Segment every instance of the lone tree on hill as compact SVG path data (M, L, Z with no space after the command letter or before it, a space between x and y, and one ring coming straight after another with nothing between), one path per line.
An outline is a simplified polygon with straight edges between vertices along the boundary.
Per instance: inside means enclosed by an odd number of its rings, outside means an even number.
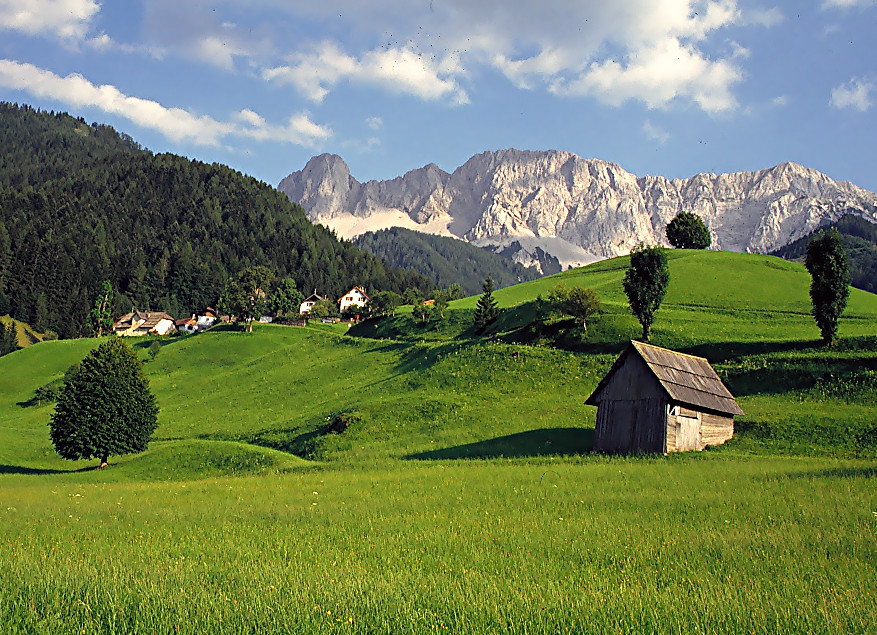
M687 249L706 249L711 245L712 239L708 229L700 217L693 213L681 212L666 226L666 236L671 245L676 248Z
M474 326L477 332L482 333L486 327L497 319L499 314L498 304L492 294L494 289L494 282L489 275L483 283L483 293L480 297L476 306L474 321Z
M823 341L829 347L834 340L837 332L839 319L846 306L851 278L848 265L848 261L841 234L834 227L827 232L821 231L810 240L807 246L805 265L812 278L810 295L813 307L812 311L816 322L820 329Z
M218 307L222 311L235 316L238 322L243 324L245 331L252 332L253 324L266 312L268 305L268 290L274 278L272 272L264 266L255 266L246 268L240 272L236 279L229 279L219 299Z
M600 311L600 300L596 293L593 289L576 286L568 288L562 283L549 292L546 301L550 311L573 317L576 323L583 327L584 332L587 333L587 321Z
M623 287L629 301L630 308L642 325L642 339L646 342L650 341L650 331L654 316L664 297L669 279L669 272L667 258L664 248L658 247L650 247L640 244L630 254L630 264L623 282Z
M78 371L66 378L49 425L52 443L60 456L69 460L100 458L100 468L106 467L110 455L118 455L144 451L157 424L158 408L143 371L142 363L133 350L120 338L113 338L103 343L95 349L80 363Z

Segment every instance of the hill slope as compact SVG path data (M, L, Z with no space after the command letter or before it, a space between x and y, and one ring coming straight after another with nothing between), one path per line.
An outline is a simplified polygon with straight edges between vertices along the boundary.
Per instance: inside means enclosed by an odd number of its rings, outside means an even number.
M425 291L432 285L419 275L385 267L379 259L338 239L326 228L312 225L300 207L269 186L219 164L210 165L171 155L154 155L133 146L127 139L104 127L90 127L71 117L52 115L6 104L0 107L0 126L8 143L0 145L0 165L15 168L5 176L0 173L0 205L0 290L7 297L11 315L41 331L50 328L63 337L83 335L85 318L106 279L121 293L115 309L116 316L131 307L165 310L176 316L189 314L215 302L228 277L251 265L265 265L280 277L293 277L301 290L314 289L335 297L354 284L400 292L411 285Z
M496 289L535 279L541 274L534 268L522 266L510 259L454 238L432 235L396 227L362 234L352 240L354 245L381 258L394 267L416 271L427 277L440 288L446 288L456 283L461 285L465 294L470 295L481 292L482 283L489 275L494 279Z

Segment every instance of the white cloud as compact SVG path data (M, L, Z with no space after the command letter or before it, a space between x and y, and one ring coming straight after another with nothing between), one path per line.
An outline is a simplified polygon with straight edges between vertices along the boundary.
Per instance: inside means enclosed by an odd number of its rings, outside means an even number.
M73 74L63 77L30 64L0 59L0 86L29 93L37 97L48 98L76 107L95 107L105 112L123 117L143 128L154 130L175 142L188 141L201 145L218 145L222 139L229 137L245 137L259 140L272 139L310 147L332 135L330 130L312 122L306 114L293 115L285 126L271 126L254 111L244 110L237 114L236 121L222 122L205 115L200 116L179 108L168 108L154 101L126 95L111 85L96 86L79 74Z
M871 91L875 89L874 84L870 81L853 78L846 84L841 85L834 88L831 93L830 105L838 109L851 108L863 112L868 110L872 104L870 97Z
M655 140L660 144L663 144L670 139L670 134L665 130L653 124L647 119L642 126L642 130L647 138Z
M343 52L337 44L332 42L323 42L311 52L294 54L289 65L265 69L261 74L264 79L293 85L310 100L320 102L337 83L345 79L359 83L379 85L391 92L410 94L425 100L435 100L449 97L457 103L467 103L468 97L452 78L444 77L453 72L454 63L446 60L436 63L409 49L399 48L367 51L358 59ZM443 64L452 71L443 70Z
M704 110L712 113L733 109L738 104L729 87L741 79L741 72L728 61L711 62L692 47L680 45L680 41L670 38L653 48L633 54L626 65L611 60L600 63L594 62L580 77L568 83L558 82L555 86L555 91L562 94L594 96L611 105L619 105L630 99L638 99L651 108L665 107L678 98L685 98L695 102Z
M384 123L382 118L377 116L373 117L366 118L366 124L370 129L374 130L378 130L382 128Z
M845 9L855 7L859 7L874 6L874 0L825 0L822 5L822 9L837 8Z
M31 35L40 34L52 34L65 39L76 40L84 38L89 29L91 21L100 10L100 5L93 0L0 0L0 30L17 30Z

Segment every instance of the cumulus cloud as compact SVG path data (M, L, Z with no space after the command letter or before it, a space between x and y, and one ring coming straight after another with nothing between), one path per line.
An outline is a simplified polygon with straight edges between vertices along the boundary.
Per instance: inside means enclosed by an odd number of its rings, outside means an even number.
M635 99L653 107L666 107L676 101L691 101L710 113L735 109L734 87L742 80L746 50L738 46L716 57L716 37L723 46L730 38L716 34L730 27L770 27L783 20L778 8L742 10L735 0L629 0L612 4L601 0L544 0L538 3L510 3L505 0L450 0L401 8L397 2L374 0L366 4L347 0L336 0L308 6L308 20L343 19L357 25L356 32L361 38L373 33L371 47L357 50L348 44L345 51L330 39L308 52L294 51L288 58L288 64L271 66L262 74L266 80L287 82L316 102L322 100L341 79L380 85L389 90L417 95L423 99L448 99L463 104L470 98L467 89L474 75L484 68L494 68L521 89L552 91L556 94L593 97L612 104ZM289 9L301 15L305 9Z
M830 105L838 109L849 108L863 112L868 110L872 104L870 96L875 87L873 83L869 81L853 78L848 83L835 87L831 93Z
M99 12L101 6L93 0L0 0L0 30L17 30L31 35L40 34L48 34L71 40L78 40L84 38L88 31L92 20Z
M95 107L107 113L123 117L143 128L154 130L175 142L188 141L201 145L218 145L222 139L235 136L259 140L270 139L311 147L332 135L330 130L312 122L306 114L293 115L285 125L270 125L258 114L250 110L243 110L231 121L220 121L205 115L197 115L183 109L166 107L157 102L127 95L111 85L95 85L78 73L63 77L30 64L0 58L0 86L15 90L25 91L36 97L49 98L76 107Z
M457 103L467 103L468 97L453 78L449 77L456 69L453 62L442 61L437 63L410 49L404 48L379 49L367 51L358 59L346 53L335 42L323 42L312 51L293 55L290 64L266 69L262 72L263 79L293 85L310 100L320 102L337 83L344 80L365 84L379 85L391 92L414 95L424 100L435 100L448 98Z

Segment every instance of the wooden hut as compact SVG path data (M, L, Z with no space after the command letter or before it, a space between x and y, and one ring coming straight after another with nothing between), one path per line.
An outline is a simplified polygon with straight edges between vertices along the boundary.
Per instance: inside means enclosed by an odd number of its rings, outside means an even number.
M676 352L633 340L626 350L622 353L585 403L598 406L593 450L610 453L659 452L663 453L691 450L701 450L708 445L719 445L733 436L733 416L744 414L706 359Z

